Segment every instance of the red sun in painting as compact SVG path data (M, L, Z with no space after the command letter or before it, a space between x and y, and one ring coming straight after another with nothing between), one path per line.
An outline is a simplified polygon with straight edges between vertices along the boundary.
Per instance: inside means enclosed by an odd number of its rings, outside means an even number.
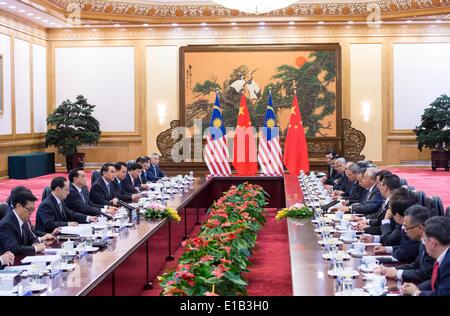
M306 61L307 61L305 57L301 56L300 56L296 58L296 66L300 68L303 66Z

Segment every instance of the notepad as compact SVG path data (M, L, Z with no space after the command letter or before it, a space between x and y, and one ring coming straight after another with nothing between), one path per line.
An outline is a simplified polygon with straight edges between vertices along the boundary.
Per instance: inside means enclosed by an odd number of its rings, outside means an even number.
M21 260L21 263L28 263L47 262L52 262L61 258L61 256L57 255L46 255L42 256L28 256Z

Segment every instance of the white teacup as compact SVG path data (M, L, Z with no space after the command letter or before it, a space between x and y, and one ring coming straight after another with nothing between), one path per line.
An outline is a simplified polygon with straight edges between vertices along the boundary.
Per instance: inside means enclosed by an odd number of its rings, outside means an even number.
M357 242L358 243L353 243L353 248L355 253L359 254L363 254L365 249L365 243Z
M366 267L370 267L371 268L379 264L379 261L375 258L377 257L371 256L366 256L362 258L362 262Z

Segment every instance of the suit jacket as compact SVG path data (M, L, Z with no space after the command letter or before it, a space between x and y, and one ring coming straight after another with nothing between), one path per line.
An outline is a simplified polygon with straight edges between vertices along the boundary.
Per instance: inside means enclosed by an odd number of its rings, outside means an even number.
M389 202L382 204L377 212L372 214L367 215L366 218L368 221L369 226L365 230L364 228L365 233L373 235L381 235L382 231L381 230L381 224L383 219L384 219L386 212L389 208Z
M349 204L350 205L357 203L360 203L362 199L365 195L367 191L368 190L364 189L356 180L355 186L352 190L352 191L348 198Z
M72 221L80 223L87 223L87 216L71 210L66 207L64 201L61 202L62 207L62 211L61 211L55 198L51 193L46 199L42 201L37 211L36 220L36 229L42 231L49 233L53 232L54 229L58 227L67 226L69 221Z
M34 225L32 225L31 221L29 221L29 225L31 228L31 232L37 237L41 237L45 235L47 233L42 231L36 230ZM6 214L10 213L8 212L13 212L13 208L10 203L12 202L8 199L7 203L8 207L6 211Z
M435 290L433 291L431 287L431 279L418 286L421 291L420 296L450 296L450 250L448 250L442 262L439 267L438 272L437 278L435 284Z
M380 242L385 246L392 246L400 244L401 240L401 238L402 226L398 224L393 220L392 219L390 223L382 224L381 226L381 230L382 232L380 238Z
M147 173L147 180L150 181L154 182L166 176L166 174L160 169L159 165L155 165L151 164L149 169Z
M81 189L81 194L75 186L71 183L69 187L69 194L64 201L66 207L70 209L79 213L91 216L99 216L103 215L99 207L92 206L89 202L89 190L85 187Z
M421 283L429 279L431 279L433 267L435 260L427 254L425 247L422 243L420 243L419 250L419 254L413 262L409 264L404 264L396 267L397 270L403 270L402 276L402 280L405 282Z
M109 193L107 187L103 179L103 177L99 177L93 184L89 193L89 197L90 203L97 205L105 206L106 205L110 205L110 201L114 198L119 198L117 195L117 191L113 189L113 184L111 183Z
M112 186L115 193L114 193L116 197L120 200L128 203L132 202L132 193L127 193L123 188L123 181L118 182L120 181L118 179L114 179L113 183L112 181Z
M35 255L35 249L32 245L35 243L39 243L39 241L35 235L30 231L29 226L25 223L23 230L23 238L22 236L18 220L12 210L0 221L0 253L2 254L7 251L11 251L15 255Z
M331 166L327 167L329 168L328 176L326 181L325 184L334 185L334 181L338 176L338 174L336 170Z
M130 175L131 174L127 173L125 179L120 182L120 184L122 188L125 193L134 194L139 193L139 191L134 188L140 186L141 182L133 180Z
M421 242L419 241L411 240L401 228L401 235L400 244L393 246L393 251L392 256L401 262L407 263L411 263L416 259L419 254L419 249Z
M343 173L340 177L338 183L336 183L333 187L334 190L337 190L345 192L349 190L352 184L349 180L345 173Z
M376 185L375 185L371 192L367 191L365 196L360 204L356 204L352 205L352 212L356 214L361 214L366 215L374 213L379 209L382 204L384 200L379 190Z

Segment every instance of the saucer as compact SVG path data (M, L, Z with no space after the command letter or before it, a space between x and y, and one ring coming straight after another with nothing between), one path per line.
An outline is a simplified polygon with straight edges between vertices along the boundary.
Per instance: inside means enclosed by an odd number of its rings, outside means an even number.
M348 273L347 275L348 271L342 270L338 272L334 270L328 270L328 272L327 272L330 277L346 276L348 275L354 278L358 276L359 276L359 272L355 270L351 270L349 274Z
M342 241L336 238L332 238L331 241L332 239L332 243L334 243L336 245L342 245L343 243ZM319 240L318 243L319 245L324 246L324 242L323 240Z
M332 254L328 253L325 253L322 255L323 259L327 260L331 260L336 257L337 257L338 254L341 255L342 259L345 260L350 260L351 258L351 256L350 255L345 253L346 252L340 252Z
M353 249L350 249L348 252L350 255L356 258L361 258L366 255L367 255L367 252L364 251L364 253L356 252L355 253Z

